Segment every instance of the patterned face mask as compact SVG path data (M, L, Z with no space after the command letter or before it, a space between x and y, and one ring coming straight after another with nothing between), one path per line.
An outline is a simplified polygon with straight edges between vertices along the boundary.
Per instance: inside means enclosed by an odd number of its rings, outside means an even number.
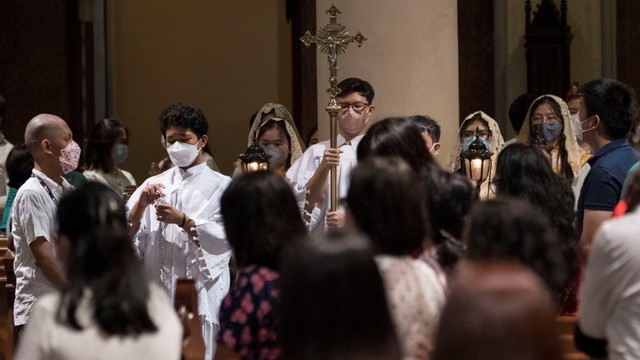
M65 148L61 149L60 162L62 169L64 174L70 173L78 167L80 157L81 149L77 143L72 140Z
M462 146L462 150L467 151L471 144L475 139L475 137L469 137L464 139L461 145ZM491 143L488 139L480 137L480 139L488 150L491 151Z

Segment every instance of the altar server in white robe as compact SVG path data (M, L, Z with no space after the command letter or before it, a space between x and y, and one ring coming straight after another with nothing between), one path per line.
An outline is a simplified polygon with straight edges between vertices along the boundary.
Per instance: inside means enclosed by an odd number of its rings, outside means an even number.
M341 109L338 114L338 125L339 133L337 141L337 148L330 148L330 140L317 143L308 148L300 159L293 164L286 174L291 183L308 189L304 211L306 223L317 224L310 230L315 233L321 233L331 228L342 227L344 223L344 213L341 209L334 212L328 211L330 198L329 174L332 168L337 168L337 190L340 199L345 198L348 190L351 170L357 165L357 159L356 152L358 144L366 132L369 121L374 110L372 103L375 94L373 88L367 81L356 78L347 78L338 84L340 92L337 96L336 100Z
M208 122L199 108L183 104L173 104L160 115L161 130L166 142L168 155L175 166L164 172L148 179L139 187L128 202L129 217L134 235L134 244L152 278L160 282L171 299L175 298L176 283L179 278L194 278L198 297L198 311L202 326L202 333L206 346L206 359L210 359L215 350L214 339L219 326L218 313L221 302L228 291L230 283L229 262L232 253L226 238L220 211L220 198L231 179L210 169L203 158L202 150L207 142Z

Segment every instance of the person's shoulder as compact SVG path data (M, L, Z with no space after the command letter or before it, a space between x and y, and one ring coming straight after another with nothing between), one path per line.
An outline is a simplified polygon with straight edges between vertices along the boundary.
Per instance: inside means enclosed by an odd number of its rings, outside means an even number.
M330 140L325 140L312 145L304 152L307 153L315 153L319 152L322 153L326 148L330 147Z
M94 180L99 177L101 173L97 170L89 169L85 170L84 170L82 174L88 180Z
M600 231L609 238L613 239L617 242L629 237L624 235L633 235L633 244L637 243L638 248L640 249L640 242L636 242L637 238L640 234L640 229L637 224L640 223L640 209L636 209L636 210L623 216L606 220L601 226Z
M132 174L129 172L125 170L119 168L117 169L120 174L130 182L133 183L130 185L135 185L135 180Z
M16 194L16 197L14 201L18 202L20 198L27 197L40 196L45 191L39 183L37 179L31 176L18 190Z
M179 171L177 167L174 166L158 174L148 177L144 182L144 183L149 184L157 183L159 182L163 182L172 177L174 173L175 172Z
M206 176L214 181L224 184L231 182L231 177L228 176L214 170L213 170L207 166L205 166L202 171L202 175Z
M56 292L50 293L40 296L36 302L34 306L34 311L38 310L42 312L53 314L56 310L60 301L60 294Z

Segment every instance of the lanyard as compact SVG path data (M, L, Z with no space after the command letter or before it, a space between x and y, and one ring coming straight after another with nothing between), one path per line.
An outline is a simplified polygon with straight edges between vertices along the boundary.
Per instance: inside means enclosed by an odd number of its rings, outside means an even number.
M30 175L35 178L39 181L41 185L46 191L56 206L58 205L58 202L54 196L50 189L40 177L34 174Z

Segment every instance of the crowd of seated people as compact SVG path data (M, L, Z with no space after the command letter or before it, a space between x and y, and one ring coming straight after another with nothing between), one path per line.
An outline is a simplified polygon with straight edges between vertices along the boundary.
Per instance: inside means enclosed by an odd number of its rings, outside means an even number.
M86 143L85 164L80 166L81 149L63 118L43 113L28 121L24 139L7 154L7 200L2 223L15 253L16 288L12 329L17 359L173 359L188 358L186 350L194 336L202 340L196 359L560 359L563 351L556 330L556 317L568 314L576 319L575 344L587 356L629 360L640 354L640 245L640 176L637 150L629 142L639 133L636 93L622 82L601 78L572 89L566 101L552 94L527 95L514 106L515 123L523 125L506 146L498 122L482 110L464 117L452 143L448 145L437 121L426 115L374 119L374 86L359 78L347 78L338 84L338 147L318 140L315 128L304 144L289 111L281 104L267 103L252 118L247 145L258 144L269 156L269 170L248 171L238 167L232 177L219 173L206 154L210 122L200 108L183 102L170 105L160 113L160 129L167 157L162 168L154 164L149 178L139 183L121 166L129 155L127 128L115 117L98 121ZM470 180L461 164L473 143L491 152L486 180ZM181 307L179 279L188 279L194 306L186 312ZM440 151L452 147L451 163L444 167L435 160Z

